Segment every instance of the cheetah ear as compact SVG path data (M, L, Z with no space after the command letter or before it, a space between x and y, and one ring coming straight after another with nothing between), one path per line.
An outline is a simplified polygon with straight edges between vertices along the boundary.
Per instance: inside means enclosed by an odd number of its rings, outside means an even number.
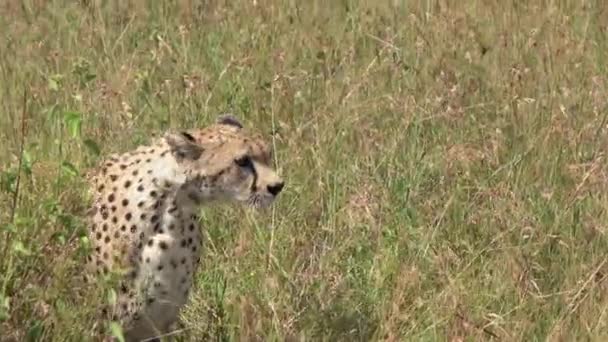
M223 114L219 115L216 121L219 124L227 125L236 127L240 129L244 127L243 126L239 120L233 115L229 113L225 113L227 114Z
M199 159L201 155L204 151L203 147L198 144L193 136L187 132L172 132L165 134L165 139L170 147L172 152L176 158L181 159L186 159L195 160Z

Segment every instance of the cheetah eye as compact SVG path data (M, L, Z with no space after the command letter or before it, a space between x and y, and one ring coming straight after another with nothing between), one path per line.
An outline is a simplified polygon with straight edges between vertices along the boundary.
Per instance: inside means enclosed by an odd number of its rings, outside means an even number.
M253 164L251 158L248 156L244 156L234 160L234 161L239 167L246 168L253 168Z

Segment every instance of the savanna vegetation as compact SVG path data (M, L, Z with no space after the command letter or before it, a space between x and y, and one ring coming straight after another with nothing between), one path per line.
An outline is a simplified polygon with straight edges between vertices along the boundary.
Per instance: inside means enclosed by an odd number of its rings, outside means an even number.
M98 303L114 298L108 288L84 286L81 265L89 249L83 216L88 204L84 174L107 154L129 150L168 129L208 125L219 113L232 112L251 128L265 132L276 149L276 165L288 183L272 211L259 213L234 206L212 206L203 211L206 248L196 286L176 336L183 341L217 340L226 341L454 341L491 340L514 341L600 341L608 339L608 166L606 162L608 98L608 6L601 1L432 0L422 1L270 1L199 1L5 0L0 7L0 341L89 341ZM96 322L117 336L120 329L110 322Z

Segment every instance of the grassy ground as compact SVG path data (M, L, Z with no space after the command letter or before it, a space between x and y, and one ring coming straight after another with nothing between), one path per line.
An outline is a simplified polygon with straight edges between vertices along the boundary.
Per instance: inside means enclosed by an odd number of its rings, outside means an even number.
M0 282L0 340L82 341L96 316L92 305L108 298L98 289L88 299L79 277L87 243L81 217L87 205L82 174L105 154L127 150L170 127L206 126L219 112L232 111L249 126L273 134L278 166L288 183L272 215L253 214L234 207L214 207L203 211L207 247L190 305L183 313L183 340L303 341L492 340L606 340L608 336L608 223L607 106L608 8L600 1L376 1L173 1L107 1L11 0L0 3ZM23 124L24 92L27 100Z

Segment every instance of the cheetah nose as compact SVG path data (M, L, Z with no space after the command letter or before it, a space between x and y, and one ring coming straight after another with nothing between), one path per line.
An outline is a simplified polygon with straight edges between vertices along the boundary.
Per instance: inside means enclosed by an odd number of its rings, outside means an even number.
M277 196L280 193L284 186L284 182L280 182L272 185L268 185L267 188L268 192L270 192L273 196Z

